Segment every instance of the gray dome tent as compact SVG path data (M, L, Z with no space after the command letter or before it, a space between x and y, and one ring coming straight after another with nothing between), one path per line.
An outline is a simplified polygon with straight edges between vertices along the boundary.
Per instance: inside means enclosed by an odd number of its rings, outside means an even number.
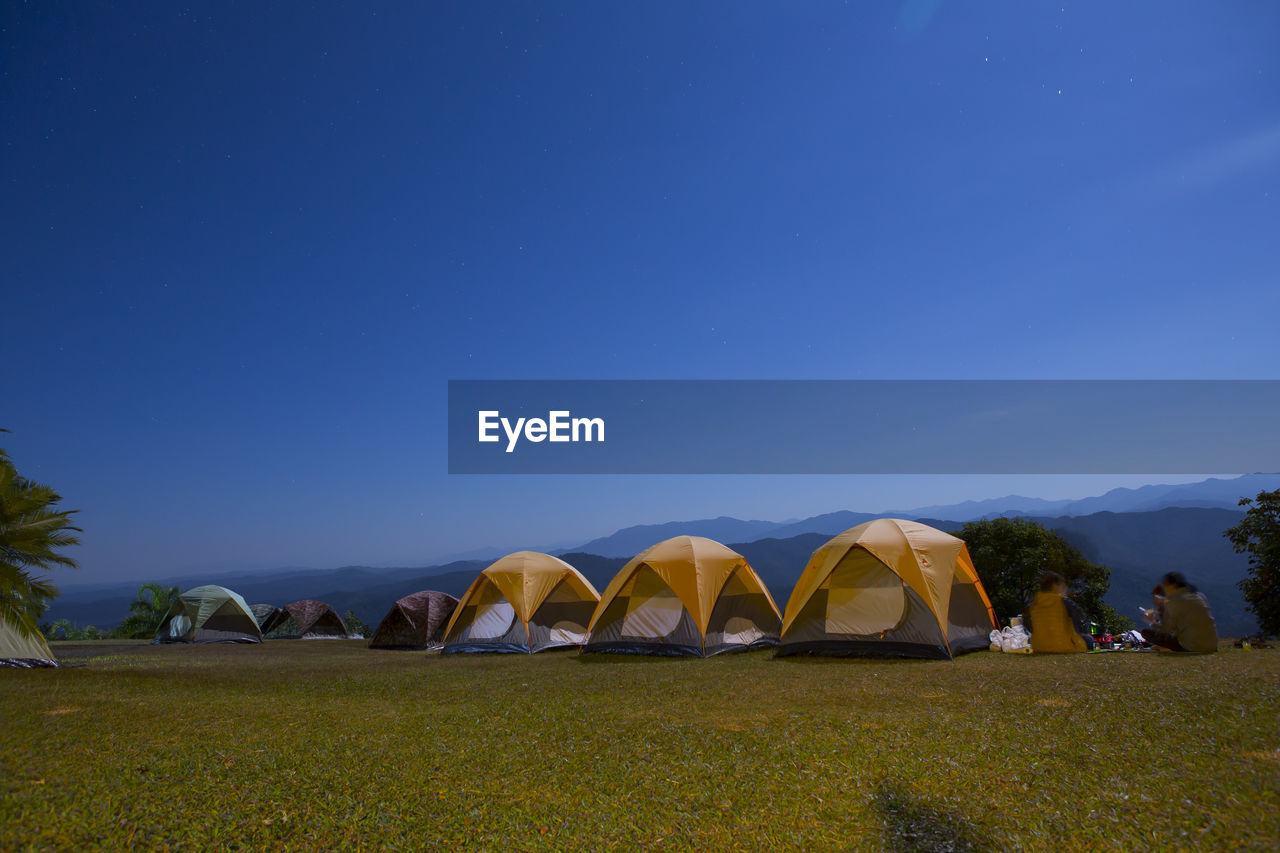
M251 610L264 636L268 634L283 621L287 618L287 613L280 608L270 604L260 603L251 606Z
M184 642L189 643L261 643L263 636L255 617L243 598L233 591L217 585L204 585L180 593L153 639L154 643Z

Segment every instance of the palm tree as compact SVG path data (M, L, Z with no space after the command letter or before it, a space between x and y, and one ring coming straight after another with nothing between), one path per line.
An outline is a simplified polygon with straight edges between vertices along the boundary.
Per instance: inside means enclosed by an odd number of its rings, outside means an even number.
M130 603L130 613L116 629L113 633L121 638L145 639L153 637L161 626L170 609L179 596L179 587L166 587L158 583L150 582L142 585L139 589L137 599Z
M75 639L76 630L73 623L69 619L64 618L54 621L45 633L46 639L54 640L55 639Z
M0 449L0 619L12 625L23 636L35 634L37 621L58 590L53 584L34 572L57 566L76 567L76 562L54 549L80 544L70 517L74 511L57 511L53 508L61 498L52 488L20 477L6 452Z

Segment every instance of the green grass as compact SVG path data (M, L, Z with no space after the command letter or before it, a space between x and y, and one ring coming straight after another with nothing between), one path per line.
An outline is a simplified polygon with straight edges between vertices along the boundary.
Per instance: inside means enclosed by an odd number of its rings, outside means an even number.
M949 662L772 659L766 652L688 660L572 656L455 656L367 650L361 641L278 641L259 646L153 646L112 643L55 644L69 667L54 671L0 671L0 849L378 849L593 850L1274 849L1280 834L1280 650L1230 651L1207 657L1137 654L1036 657L980 653Z

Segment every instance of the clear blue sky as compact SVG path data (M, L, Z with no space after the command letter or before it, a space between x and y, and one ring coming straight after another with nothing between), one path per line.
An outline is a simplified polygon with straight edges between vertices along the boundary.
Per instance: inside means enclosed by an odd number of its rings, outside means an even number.
M694 478L448 477L444 398L448 378L1275 378L1280 360L1280 4L1260 3L609 3L523 4L5 3L0 10L0 213L2 220L0 427L20 471L57 486L85 529L81 572L59 578L84 582L220 567L410 563L489 545L521 547L588 538L628 524L724 514L783 519L843 508L876 510L1019 492L1047 497L1093 494L1135 478Z

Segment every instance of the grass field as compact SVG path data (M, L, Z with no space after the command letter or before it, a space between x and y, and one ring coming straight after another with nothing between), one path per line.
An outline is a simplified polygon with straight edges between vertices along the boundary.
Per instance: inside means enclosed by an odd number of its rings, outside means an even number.
M772 659L767 652L689 660L573 656L454 656L367 650L361 641L279 641L257 646L154 646L113 643L55 644L67 668L42 671L0 670L0 849L511 849L899 850L1112 849L1116 850L1275 849L1280 838L1280 650L1228 651L1205 657L1126 653L1050 658L979 653L948 662Z

